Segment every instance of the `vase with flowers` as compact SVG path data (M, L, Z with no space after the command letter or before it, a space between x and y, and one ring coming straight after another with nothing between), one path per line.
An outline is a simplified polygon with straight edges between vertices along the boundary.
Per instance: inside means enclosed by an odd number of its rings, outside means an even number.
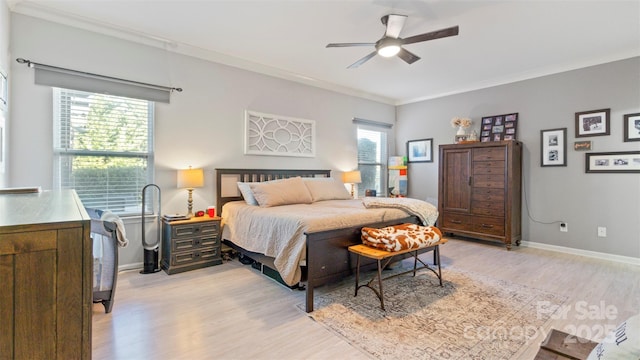
M470 118L464 118L456 117L451 120L451 126L458 129L456 135L466 135L466 131L465 129L471 126L472 122Z

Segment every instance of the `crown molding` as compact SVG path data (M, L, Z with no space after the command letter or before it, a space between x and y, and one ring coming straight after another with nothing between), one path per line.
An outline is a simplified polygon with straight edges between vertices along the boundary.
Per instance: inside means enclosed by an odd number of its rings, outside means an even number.
M112 24L63 13L39 4L20 1L14 1L10 7L11 11L22 15L29 16L56 23L149 46L163 49L167 51L233 67L257 73L295 82L343 94L394 106L398 100L334 84L249 60L235 57L209 50L193 45L159 37Z

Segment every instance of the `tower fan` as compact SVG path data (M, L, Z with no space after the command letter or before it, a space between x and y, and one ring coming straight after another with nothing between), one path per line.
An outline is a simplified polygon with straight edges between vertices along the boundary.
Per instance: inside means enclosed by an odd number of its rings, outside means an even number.
M161 190L156 184L149 184L142 188L142 214L141 218L142 226L142 244L144 253L143 256L144 261L143 269L139 272L142 274L148 274L160 271L159 262L159 247L161 240ZM157 234L155 242L146 242L146 231L145 227L147 216L153 216L156 220L156 234ZM146 214L145 211L147 207L146 198L146 193L149 188L153 189L153 188L157 189L157 206L150 206L151 211L150 214ZM153 207L157 207L157 212L153 211Z

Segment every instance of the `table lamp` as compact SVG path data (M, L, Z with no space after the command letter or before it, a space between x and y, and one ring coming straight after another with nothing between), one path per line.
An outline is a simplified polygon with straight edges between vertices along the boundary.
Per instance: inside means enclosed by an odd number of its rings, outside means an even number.
M204 176L202 168L196 169L192 169L190 165L189 169L182 170L178 170L177 177L177 188L186 188L188 192L188 212L187 216L192 218L193 214L193 202L192 193L195 188L204 186Z
M361 183L361 174L359 170L353 170L355 171L350 171L343 173L342 178L344 183L351 184L351 197L355 199L355 185L353 184Z

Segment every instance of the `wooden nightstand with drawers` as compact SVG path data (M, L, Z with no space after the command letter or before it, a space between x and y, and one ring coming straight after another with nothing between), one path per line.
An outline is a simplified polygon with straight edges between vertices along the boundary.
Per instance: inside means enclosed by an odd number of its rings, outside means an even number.
M222 264L220 235L221 229L221 217L200 216L185 220L169 221L163 218L162 227L162 255L161 268L168 274L172 274L215 265Z

